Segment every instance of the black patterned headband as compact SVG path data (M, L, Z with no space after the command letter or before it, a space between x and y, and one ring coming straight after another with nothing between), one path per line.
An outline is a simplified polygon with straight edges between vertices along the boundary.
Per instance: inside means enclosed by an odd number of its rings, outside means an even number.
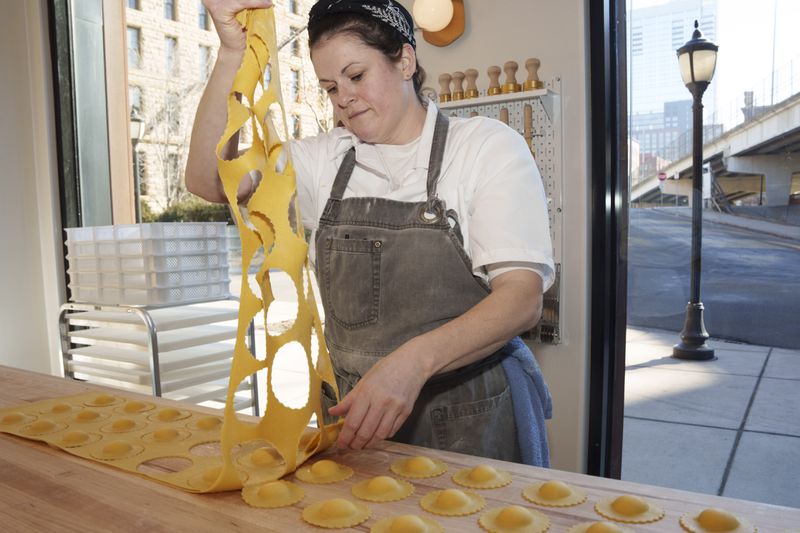
M413 20L411 14L401 5L397 2L392 0L319 0L311 9L309 15L309 26L312 26L328 15L338 13L354 13L368 15L392 28L399 33L404 40L416 48L416 43L413 33Z

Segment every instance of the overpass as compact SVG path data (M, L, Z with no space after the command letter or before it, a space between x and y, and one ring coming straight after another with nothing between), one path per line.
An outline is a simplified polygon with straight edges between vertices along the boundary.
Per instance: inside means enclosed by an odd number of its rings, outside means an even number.
M793 190L800 189L797 185L800 180L800 92L777 104L766 108L759 114L706 143L703 148L703 162L710 167L712 180L718 184L717 194L730 201L758 194L763 204L773 206L788 205ZM691 203L692 157L690 153L661 170L667 177L661 190L658 176L647 177L632 187L629 201L649 204L657 202L663 195L668 195L671 201L686 195ZM793 178L796 186L792 187Z

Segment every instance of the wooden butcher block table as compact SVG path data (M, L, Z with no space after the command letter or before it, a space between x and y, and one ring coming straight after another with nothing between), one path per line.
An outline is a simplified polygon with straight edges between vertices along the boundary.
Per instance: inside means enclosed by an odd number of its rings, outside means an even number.
M435 518L448 531L480 531L477 520L481 513L455 518L434 516L419 508L419 498L432 490L457 487L450 477L458 469L484 463L512 473L514 482L500 489L479 491L486 499L486 509L516 504L543 511L551 520L550 532L563 532L579 522L601 519L592 508L600 498L628 493L642 496L666 510L664 519L651 524L630 526L636 532L682 532L678 520L684 513L714 506L725 509L754 524L760 533L781 532L800 528L800 510L533 467L399 444L387 443L380 448L361 452L329 450L321 456L349 465L356 471L349 480L329 485L313 485L287 477L303 488L307 497L292 507L270 510L253 508L244 503L239 491L213 494L191 494L114 468L104 464L83 459L41 443L0 433L0 531L18 532L69 531L225 532L230 531L325 531L304 523L300 517L302 509L313 502L335 497L354 498L349 491L354 483L378 475L391 475L390 464L399 458L423 454L444 461L448 466L447 474L427 480L411 480L416 492L405 500L389 503L367 503L373 516L355 529L366 532L380 518L401 514L414 513ZM102 391L129 397L139 396L54 377L0 366L0 408L92 391ZM588 494L588 500L575 507L551 509L528 504L521 496L522 489L533 482L556 479L584 488ZM148 401L175 407L177 402L147 396ZM204 410L192 404L193 411Z

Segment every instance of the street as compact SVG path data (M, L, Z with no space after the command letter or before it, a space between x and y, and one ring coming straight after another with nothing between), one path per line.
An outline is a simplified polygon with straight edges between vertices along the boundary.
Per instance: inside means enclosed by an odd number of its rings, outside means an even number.
M705 220L703 225L701 299L705 308L704 321L709 334L713 337L775 347L800 348L800 269L800 241ZM628 324L632 326L651 327L679 332L683 326L690 285L691 218L668 209L638 209L630 209L628 276Z

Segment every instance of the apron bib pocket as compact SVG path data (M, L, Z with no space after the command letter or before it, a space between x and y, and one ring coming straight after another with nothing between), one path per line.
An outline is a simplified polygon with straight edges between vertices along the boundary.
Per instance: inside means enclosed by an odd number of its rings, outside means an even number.
M330 318L346 329L357 329L377 322L379 317L380 269L382 240L327 238L324 243L326 250L322 274L324 278L324 292L326 313ZM351 283L355 279L359 283Z

